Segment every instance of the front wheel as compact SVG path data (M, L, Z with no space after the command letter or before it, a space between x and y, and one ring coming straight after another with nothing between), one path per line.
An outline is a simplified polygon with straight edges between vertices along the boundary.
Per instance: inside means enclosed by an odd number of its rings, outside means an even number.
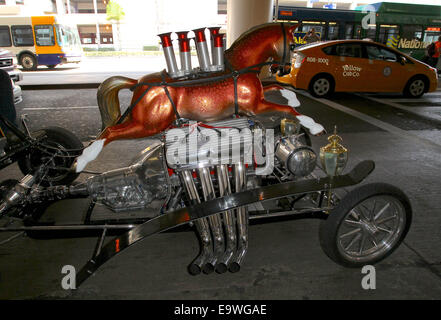
M56 127L48 127L48 128L32 133L32 137L44 136L39 142L38 146L32 148L29 153L18 161L19 167L23 174L31 174L37 170L41 165L45 165L48 169L44 175L41 182L42 186L57 185L67 185L75 180L78 174L72 171L68 170L77 156L81 153L83 146L82 142L72 133L64 128Z
M410 80L409 81L406 86L403 93L405 97L414 98L418 98L422 96L426 91L426 83L423 78L417 77Z
M374 183L362 186L349 192L330 213L328 218L321 222L319 233L321 247L328 257L337 263L346 267L358 267L376 263L390 255L400 244L405 237L411 224L412 212L409 200L401 190L388 184L380 183Z
M19 62L22 66L25 71L33 71L37 69L37 61L34 55L29 54L25 53L27 54L23 54L20 56L20 60Z

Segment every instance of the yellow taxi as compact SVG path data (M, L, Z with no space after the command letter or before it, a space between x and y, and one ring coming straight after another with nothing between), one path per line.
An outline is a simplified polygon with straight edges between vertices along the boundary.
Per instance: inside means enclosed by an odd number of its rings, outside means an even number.
M290 73L284 76L278 76L277 81L288 84L299 89L309 90L311 94L317 97L326 97L335 92L402 92L405 96L415 98L420 97L427 92L435 91L437 87L438 77L436 69L394 49L373 41L363 40L337 40L333 41L317 42L295 48Z

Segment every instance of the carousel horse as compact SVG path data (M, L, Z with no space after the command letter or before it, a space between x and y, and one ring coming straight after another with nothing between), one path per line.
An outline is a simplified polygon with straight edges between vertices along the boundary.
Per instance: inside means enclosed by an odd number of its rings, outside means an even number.
M290 45L294 43L293 34L298 25L283 23L266 23L252 28L240 36L224 54L227 68L223 73L214 73L212 78L207 78L192 85L180 86L180 81L169 77L165 71L149 74L138 80L121 77L113 77L106 80L98 90L98 100L104 129L95 141L85 149L75 164L76 171L81 172L89 162L96 158L104 146L114 140L141 138L157 134L167 129L180 117L201 122L225 119L236 114L250 116L272 112L282 113L290 117L294 117L314 135L322 133L325 129L309 117L300 114L293 108L299 105L295 93L278 85L263 86L258 76L260 69L271 58L282 63L290 62ZM125 88L129 88L134 91L131 105L128 112L121 116L118 98L118 91ZM280 90L282 95L289 101L287 106L264 100L264 93L273 90Z

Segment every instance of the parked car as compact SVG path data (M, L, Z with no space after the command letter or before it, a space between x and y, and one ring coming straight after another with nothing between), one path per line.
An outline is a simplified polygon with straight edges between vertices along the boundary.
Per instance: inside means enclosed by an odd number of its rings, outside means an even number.
M309 90L311 94L317 97L325 97L330 95L334 92L401 92L406 96L415 98L420 97L427 92L435 91L437 87L438 77L436 69L405 54L382 44L366 40L336 40L334 41L316 42L295 48L291 71L288 75L276 77L278 81L289 84L298 89Z
M14 103L17 104L22 102L22 92L20 87L15 82L21 81L23 78L22 72L16 68L15 60L15 56L9 51L0 49L0 68L8 72L12 82L14 97Z

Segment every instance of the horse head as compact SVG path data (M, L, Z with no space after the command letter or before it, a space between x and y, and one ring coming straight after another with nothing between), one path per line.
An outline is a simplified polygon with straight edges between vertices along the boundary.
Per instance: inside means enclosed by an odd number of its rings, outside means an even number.
M294 38L293 33L299 24L283 23L268 23L256 26L250 29L238 38L225 53L225 57L235 70L260 64L266 62L269 58L281 65L286 64L290 62L290 48L294 43Z

